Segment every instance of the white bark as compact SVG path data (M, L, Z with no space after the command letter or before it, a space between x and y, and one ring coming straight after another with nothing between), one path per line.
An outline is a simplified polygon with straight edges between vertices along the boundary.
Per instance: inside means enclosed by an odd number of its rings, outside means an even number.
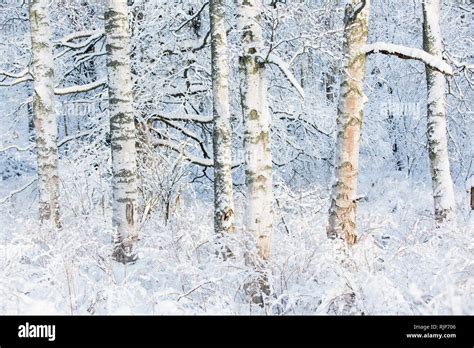
M245 152L247 193L246 230L254 235L257 245L257 255L264 260L269 259L273 222L272 159L270 145L270 116L267 98L267 85L263 61L259 58L258 53L263 49L263 38L260 23L261 9L263 5L261 0L242 0L239 7L238 18L238 27L241 34L241 40L243 52L239 58L239 68L241 76L241 85L242 107L245 124Z
M213 96L213 115L214 119L213 132L214 174L214 228L216 233L220 235L235 231L234 220L233 190L231 166L232 166L231 149L231 132L228 83L229 77L228 57L227 48L227 38L225 26L225 0L210 0L211 44L212 66Z
M50 31L50 23L48 17L48 0L31 0L29 10L31 30L31 39L33 60L32 65L34 80L34 96L33 100L35 117L34 122L36 135L39 196L39 213L41 221L50 221L60 228L59 196L58 157L56 116L54 110L54 80L53 69L54 65Z
M349 246L356 242L356 199L358 175L359 149L359 143L364 105L366 98L363 92L366 56L365 54L359 54L367 41L368 33L369 1L351 0L346 7L346 13L344 35L344 68L339 101L337 123L338 127L335 170L335 182L332 189L331 203L327 231L328 237L333 238L339 237L344 239Z
M108 0L105 12L105 26L107 46L107 61L109 96L110 124L112 157L113 224L117 231L114 249L114 258L120 262L128 262L132 257L132 241L137 238L137 215L136 211L137 197L136 160L135 135L135 129L132 100L132 83L130 67L129 46L129 31L127 7L127 0Z
M454 215L455 207L453 184L450 172L447 138L447 129L445 105L445 77L441 72L433 70L430 66L426 66L426 77L428 93L427 109L428 137L428 147L432 180L432 185L434 201L435 219L440 222L451 219ZM442 42L440 26L440 5L439 0L424 0L422 4L423 12L423 44L425 51L433 55L442 59Z

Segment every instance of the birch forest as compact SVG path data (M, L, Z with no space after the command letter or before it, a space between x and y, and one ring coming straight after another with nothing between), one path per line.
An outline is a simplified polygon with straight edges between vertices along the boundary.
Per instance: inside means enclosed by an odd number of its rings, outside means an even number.
M470 0L0 0L0 314L55 314L88 315L114 314L275 315L474 314L474 2Z

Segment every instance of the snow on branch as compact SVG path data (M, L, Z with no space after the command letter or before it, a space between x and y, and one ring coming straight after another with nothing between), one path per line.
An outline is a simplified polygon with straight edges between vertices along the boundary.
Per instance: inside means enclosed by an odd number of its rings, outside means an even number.
M4 77L1 83L0 84L1 87L11 87L24 82L30 81L32 80L32 76L31 76L28 68L24 68L21 72L17 73L13 73L5 71L0 71L0 76ZM6 82L2 82L6 79L14 79Z
M462 71L474 72L474 64L471 64L465 61L460 61L456 59L450 54L447 52L445 52L444 58L451 64L455 67Z
M92 134L92 131L85 131L83 132L82 132L65 137L57 142L57 146L60 147L71 141L82 137L87 136ZM36 146L33 144L29 145L29 146L22 148L16 145L10 145L4 148L0 148L0 152L2 152L6 151L10 149L15 149L18 151L26 151L34 149Z
M158 140L154 140L154 145L168 148L183 156L183 158L193 164L205 167L214 167L214 160L210 158L200 158L192 155L188 153L184 150L183 146L172 142L173 141L161 139L156 139ZM238 159L232 163L231 169L234 169L244 164L244 159ZM156 129L152 128L152 130L157 131Z
M214 120L212 116L206 116L195 114L189 114L183 113L181 114L156 114L149 117L149 120L158 120L179 121L191 121L199 123L210 123Z
M0 148L0 152L4 152L10 150L10 149L14 149L21 152L22 151L28 151L34 148L33 144L26 147L20 147L17 145L9 145L3 148Z
M94 82L82 85L71 86L69 87L55 88L55 94L61 96L78 93L82 93L90 91L103 86L107 85L107 79L104 78Z
M57 43L64 46L74 49L82 48L87 46L95 40L100 39L105 36L105 30L95 30L93 31L81 31L75 32L64 37L60 39ZM88 38L83 41L78 43L74 43L73 41L83 38Z
M13 73L5 71L1 71L0 69L0 75L3 76L10 78L14 78L16 79L24 77L29 74L29 70L30 69L26 68L21 71L22 72L17 73Z
M85 131L80 133L65 137L59 141L58 142L57 146L60 147L67 143L71 141L79 138L85 136L89 135L93 132L89 131Z
M304 91L303 89L291 71L289 65L276 55L272 53L271 53L270 53L267 58L260 54L259 57L264 58L268 63L276 65L282 72L285 76L289 82L297 91L302 98L303 99L305 99Z
M184 148L183 147L166 140L159 139L154 142L155 146L160 146L168 148L174 151L183 156L183 158L192 163L198 165L206 167L212 167L213 165L213 160L211 159L198 158L185 152Z
M78 93L82 93L90 91L103 86L107 85L107 79L101 79L91 83L81 85L77 85L66 87L56 87L54 90L55 94L61 96ZM0 82L0 87L11 87L24 82L33 81L33 77L29 74L23 76L11 81L7 82Z
M202 6L196 13L184 21L178 28L172 30L175 32L179 31L189 23L191 22L200 15L203 10L209 5L209 0L202 5Z
M54 44L65 47L62 51L55 55L55 60L61 57L72 50L84 50L98 42L105 37L105 30L95 30L93 31L83 31L75 32L64 37L59 40ZM87 38L80 42L75 42L73 41L84 38Z
M372 44L368 44L361 50L365 54L380 53L384 54L393 55L403 59L412 59L420 61L427 65L431 68L438 71L448 75L453 75L453 68L440 57L435 56L423 50L399 45L381 42L377 42Z
M0 200L0 204L3 204L13 197L15 195L23 191L33 184L37 179L38 178L34 178L26 184L21 187L20 188L9 193L7 196Z
M12 87L21 83L31 81L33 80L31 76L30 75L26 75L26 76L7 82L2 82L0 83L0 87Z

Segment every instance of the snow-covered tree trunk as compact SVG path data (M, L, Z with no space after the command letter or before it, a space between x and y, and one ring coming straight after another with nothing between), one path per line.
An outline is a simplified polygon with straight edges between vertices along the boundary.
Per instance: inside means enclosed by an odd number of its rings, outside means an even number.
M231 132L228 83L229 77L228 57L227 48L227 38L225 26L225 0L210 0L211 45L212 65L213 101L213 139L214 173L214 230L219 235L235 231L234 221L233 190L231 166L232 164L231 147Z
M50 221L60 228L59 197L58 156L57 137L57 126L56 122L54 88L54 69L53 53L50 37L50 24L48 16L49 0L30 0L29 14L31 29L32 57L33 55L32 67L34 79L34 95L33 99L34 119L34 126L36 135L39 194L39 212L41 221Z
M105 12L105 21L108 78L109 88L110 131L111 135L112 167L113 177L112 181L113 203L113 226L117 228L113 255L117 261L125 263L132 259L132 243L137 237L137 185L135 135L135 129L132 100L133 101L129 51L129 31L127 7L127 0L108 0Z
M445 104L445 77L442 72L436 71L426 65L426 77L428 94L427 111L427 115L428 131L427 129L429 158L431 171L435 213L436 220L440 222L451 219L454 214L455 208L455 202L453 184L450 172L447 138L447 128ZM423 0L422 6L423 10L423 46L425 51L441 59L443 50L440 26L440 5L439 0Z
M239 59L239 69L241 76L241 89L242 107L245 125L244 147L245 151L247 195L246 220L245 219L246 230L254 235L257 245L257 254L263 260L269 259L273 222L272 159L270 145L270 115L267 98L267 85L264 64L259 55L263 47L263 39L260 21L262 6L262 0L242 0L239 5L238 20L238 27L241 34L242 53Z
M333 238L339 237L344 239L349 246L356 242L356 197L358 176L359 146L363 109L366 98L363 91L366 55L359 52L366 43L368 34L369 0L362 1L358 0L352 0L346 5L344 36L344 65L343 76L341 84L337 123L338 128L335 167L335 182L332 188L331 202L327 232L328 237Z

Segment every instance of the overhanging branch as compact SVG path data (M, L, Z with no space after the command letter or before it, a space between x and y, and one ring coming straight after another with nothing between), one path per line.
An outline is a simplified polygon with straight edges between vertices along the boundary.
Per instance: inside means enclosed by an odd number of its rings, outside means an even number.
M423 50L389 43L379 42L374 43L365 45L361 52L368 55L375 53L379 53L396 56L402 59L410 59L417 60L422 62L426 65L435 70L447 75L453 75L453 68L440 57L435 56Z
M90 91L103 86L107 85L107 79L100 79L100 80L90 83L82 85L78 85L67 87L57 88L56 87L54 91L56 95L60 95L61 96L78 93L82 93Z

